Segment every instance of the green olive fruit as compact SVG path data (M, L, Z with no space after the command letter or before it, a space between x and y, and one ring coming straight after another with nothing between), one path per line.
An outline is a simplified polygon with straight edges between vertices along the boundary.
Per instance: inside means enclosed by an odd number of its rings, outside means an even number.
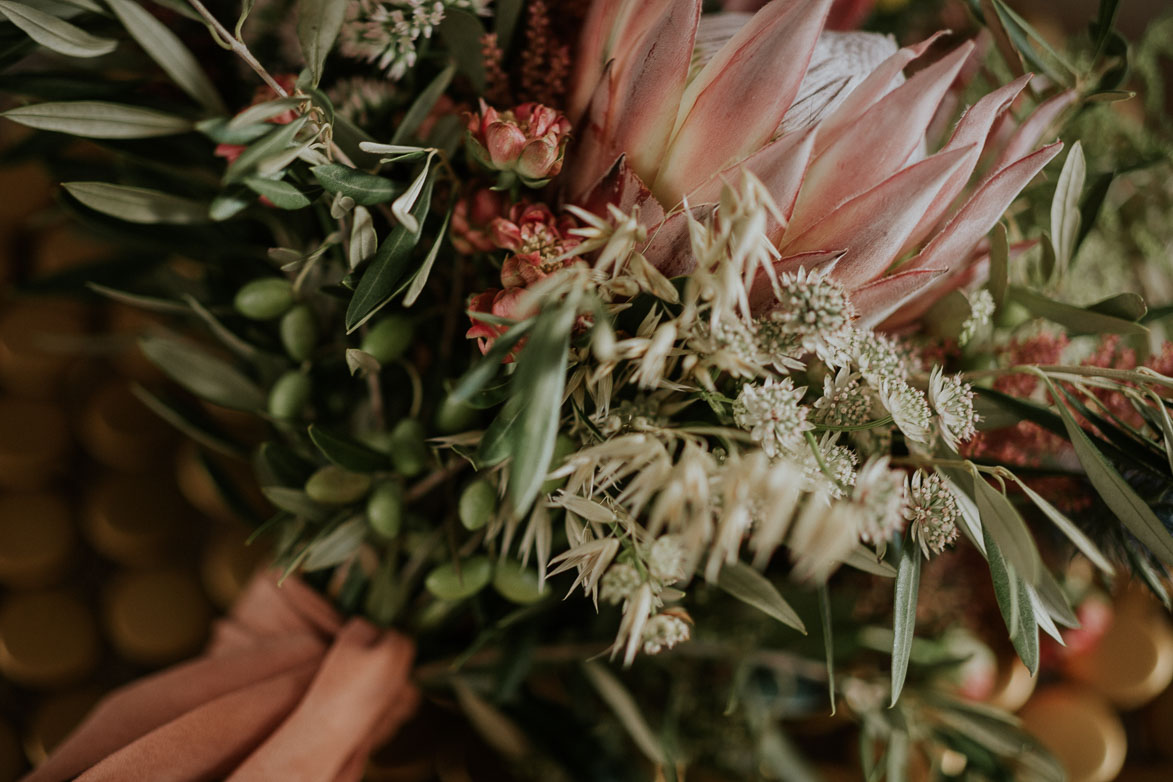
M472 427L477 418L479 411L466 403L454 401L451 397L446 397L441 403L435 414L435 425L441 433L450 434L466 430Z
M401 486L392 482L386 482L376 486L369 496L367 504L367 518L372 529L380 536L386 539L394 539L399 533L403 522L404 506Z
M494 571L492 583L495 590L501 595L511 602L524 605L530 604L538 601L548 593L548 589L539 587L538 573L532 569L522 567L519 562L511 560L498 562Z
M432 570L425 579L425 585L429 592L439 599L451 601L467 598L477 593L491 581L493 567L489 559L484 556L476 556L460 562L459 572L452 562L445 563Z
M308 305L300 304L291 309L282 317L279 328L282 343L289 356L294 360L300 362L309 358L317 342L318 336L317 324L312 310Z
M353 503L365 496L370 489L371 483L371 476L351 472L334 465L329 465L319 469L310 476L304 487L306 494L313 500L322 504L341 505Z
M308 376L295 370L290 370L282 375L273 385L270 391L268 402L268 411L274 418L283 419L295 418L300 415L308 401L311 391L311 384Z
M497 494L496 489L492 483L484 478L480 478L467 485L460 496L458 507L459 518L466 529L470 530L478 530L487 524L497 507Z
M411 343L413 332L411 320L405 315L393 314L381 320L368 331L361 342L361 350L371 355L383 365L399 359Z
M249 282L239 289L234 300L234 306L241 315L256 320L270 320L282 316L295 302L291 283L287 279L280 277L269 277Z
M429 461L429 453L426 441L426 435L422 424L418 419L400 419L391 432L389 453L396 471L406 477L414 477L426 469Z

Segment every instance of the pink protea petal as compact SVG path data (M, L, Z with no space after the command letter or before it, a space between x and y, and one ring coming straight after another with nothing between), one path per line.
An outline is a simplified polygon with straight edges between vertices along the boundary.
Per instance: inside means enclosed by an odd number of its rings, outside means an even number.
M763 183L784 216L789 216L809 160L815 137L814 128L783 135L763 147L735 166L726 169L699 187L687 197L690 202L696 204L715 202L719 199L722 186L727 182L736 182L741 170L749 171Z
M628 156L628 163L645 181L654 176L669 140L688 76L701 9L701 0L647 0L641 4L640 13L655 19L644 35L622 54L614 74L612 101L608 114L608 134Z
M797 201L792 219L791 231L802 231L847 200L873 187L897 171L923 142L925 131L938 105L974 45L968 41L938 62L920 72L877 102L819 156L811 163Z
M605 68L601 77L597 82L586 115L583 119L572 151L574 164L563 179L564 194L569 202L581 204L587 193L601 177L605 176L623 152L608 134L607 120L612 98L612 89L614 62L609 62Z
M859 325L864 328L873 328L887 317L921 294L923 290L947 272L943 269L920 269L900 272L880 279L859 288L850 293L850 298L860 315Z
M609 46L618 17L625 0L592 0L580 36L572 79L567 102L567 116L576 126L588 107L599 81L603 76L605 64L610 57Z
M672 140L652 189L664 204L673 204L719 171L768 142L797 94L831 0L778 0L764 7L717 53L685 91Z
M611 203L627 215L638 208L640 224L646 227L651 228L664 221L665 213L661 205L657 202L644 182L627 166L625 157L621 155L614 163L589 189L582 198L574 203L595 214L608 215L607 205Z
M995 172L1002 170L1011 162L1024 157L1042 141L1044 134L1058 116L1077 98L1075 90L1069 90L1052 97L1037 107L1031 115L1015 132L1008 141L991 170Z
M1062 143L1057 142L1003 168L983 183L940 233L914 258L901 268L905 270L939 267L949 268L957 258L965 258L984 235L989 232L1017 195L1061 150Z
M939 153L900 171L865 193L847 202L801 234L783 244L779 249L790 254L815 250L845 249L849 252L830 275L850 290L860 287L878 277L895 259L899 250L923 213L947 180L964 161L971 150L967 148Z
M897 310L888 315L877 327L881 330L890 331L904 328L914 324L925 315L938 300L954 290L969 287L988 277L989 256L987 251L983 250L972 255L970 259L956 265L944 274L937 277ZM1009 257L1012 262L1037 244L1037 240L1027 240L1010 245Z
M811 271L829 271L846 254L842 249L831 251L816 251L798 254L779 259L773 263L775 275L786 273L796 273L800 269ZM767 273L759 269L749 294L750 311L755 315L760 315L773 308L777 301Z
M855 123L863 113L896 87L895 81L907 65L924 54L945 31L940 31L918 44L900 49L886 60L849 94L846 100L818 125L815 154L822 154L844 131Z
M922 218L902 249L902 253L911 249L925 239L946 213L967 184L981 156L982 150L996 119L1005 112L1030 80L1031 75L1027 74L983 97L968 110L958 123L952 136L942 151L972 146L972 151L965 161L943 186L938 196Z

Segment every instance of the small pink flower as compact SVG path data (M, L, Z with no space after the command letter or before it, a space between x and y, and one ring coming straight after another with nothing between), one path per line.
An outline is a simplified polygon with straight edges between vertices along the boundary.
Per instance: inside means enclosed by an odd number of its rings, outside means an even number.
M511 208L508 218L501 217L493 221L490 230L494 242L498 247L514 252L502 265L501 280L505 288L529 286L556 271L580 260L576 257L566 258L561 257L580 243L578 238L569 233L577 224L568 214L557 218L545 204L518 203Z
M525 103L501 113L481 100L481 113L468 116L469 148L474 158L488 169L515 174L528 187L541 187L561 170L563 157L571 127L569 121L558 111L537 103Z
M451 237L454 248L462 254L470 255L479 252L489 252L498 247L494 240L490 230L492 223L504 213L506 208L506 198L503 193L485 188L475 191L459 200L453 209Z
M525 289L519 288L490 289L473 297L469 303L468 309L518 321L535 314L532 310L524 310L521 305L521 299ZM466 333L467 338L476 340L482 354L487 353L496 339L508 330L508 326L479 320L474 316L469 316L472 324ZM502 362L511 363L524 341L520 340Z

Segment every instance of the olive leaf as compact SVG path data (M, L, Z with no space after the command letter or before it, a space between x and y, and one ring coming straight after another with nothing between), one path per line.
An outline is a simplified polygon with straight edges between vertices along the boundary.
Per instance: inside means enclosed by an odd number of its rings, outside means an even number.
M1093 486L1101 498L1130 532L1161 561L1167 564L1173 564L1173 538L1149 505L1135 491L1103 456L1075 420L1061 399L1051 380L1040 372L1039 377L1046 383L1064 424L1078 459Z
M141 5L131 0L104 0L130 34L141 47L180 88L199 103L211 114L223 115L229 113L216 89L195 58L178 37Z
M312 173L325 190L332 193L338 193L351 198L358 204L368 206L390 201L400 193L400 187L386 178L361 172L340 164L324 164L311 168Z
M147 224L161 223L182 224L196 224L209 222L208 205L193 200L151 189L100 182L66 182L61 186L72 196L91 209L126 221Z
M1 115L28 127L71 134L79 137L105 139L125 139L155 137L183 133L192 129L192 123L187 119L151 109L100 101L65 101L34 104L10 109Z
M1081 222L1079 203L1086 176L1086 163L1080 142L1076 141L1071 147L1060 173L1050 209L1051 227L1060 279L1064 276L1073 256Z
M115 50L118 41L95 36L74 25L48 13L25 4L1 0L0 13L37 43L55 52L73 57L88 58L105 55Z
M995 539L986 528L985 540L988 562L996 599L1009 632L1010 639L1020 658L1033 675L1037 672L1039 663L1038 626L1028 585L1004 559Z
M975 501L980 514L982 525L988 536L996 541L1007 558L1030 584L1037 582L1043 566L1036 546L1022 517L1002 492L996 489L980 476L975 475L973 480L975 491Z
M332 48L342 26L348 4L337 0L301 0L298 7L297 35L310 76L311 86L317 86L321 79L323 66L326 58Z
M731 596L769 616L785 625L806 634L805 625L799 616L768 579L754 568L742 562L723 565L720 571L716 585Z
M264 407L267 397L260 387L226 362L206 352L196 345L168 337L146 336L139 340L140 347L147 358L173 380L197 396L224 407L242 410L256 410Z
M918 547L909 539L902 549L896 580L894 596L893 645L891 667L891 705L895 705L905 682L914 636L916 613L922 557Z
M310 439L318 449L331 463L353 472L365 473L388 469L390 465L387 455L378 452L366 446L315 425L309 425L308 432Z

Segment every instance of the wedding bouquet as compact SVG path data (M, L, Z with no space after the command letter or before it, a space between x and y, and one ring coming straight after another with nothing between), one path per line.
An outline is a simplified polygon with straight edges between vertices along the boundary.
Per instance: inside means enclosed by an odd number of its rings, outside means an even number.
M102 778L360 779L368 755L424 702L458 707L514 777L539 779L804 777L806 767L782 720L828 713L853 724L867 778L908 779L922 761L970 779L1062 779L1057 763L1006 716L983 704L992 650L1007 644L1034 674L1077 617L1083 586L1064 577L1075 556L1106 578L1139 577L1167 603L1164 567L1172 562L1173 352L1161 339L1165 310L1091 279L1089 250L1135 231L1096 226L1114 177L1133 177L1111 104L1128 98L1127 48L1105 0L1087 36L1057 49L1001 0L970 0L967 33L937 32L900 46L892 36L851 29L870 4L825 0L713 3L696 0L260 0L234 4L179 0L6 0L0 4L6 119L50 133L29 138L62 186L61 207L126 250L114 265L84 271L89 290L157 315L140 348L175 384L173 391L135 390L147 406L258 482L273 511L252 537L272 547L274 571L251 589L204 658L114 697L31 779ZM225 407L263 422L264 439L247 443L223 425ZM257 694L279 680L294 694ZM908 27L934 24L923 8Z

